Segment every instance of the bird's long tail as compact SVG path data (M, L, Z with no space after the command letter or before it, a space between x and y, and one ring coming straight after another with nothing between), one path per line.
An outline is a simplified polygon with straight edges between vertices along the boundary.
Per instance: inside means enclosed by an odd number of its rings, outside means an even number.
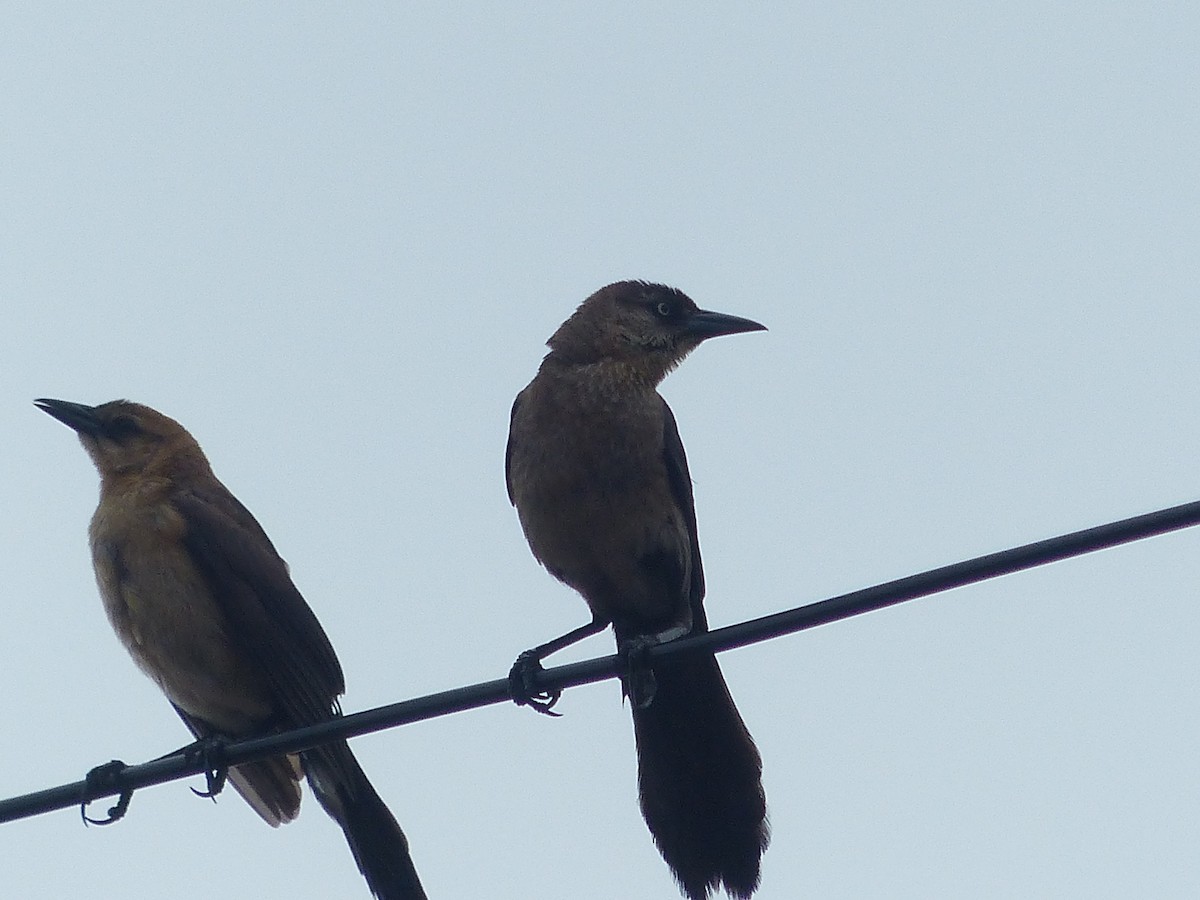
M345 742L337 742L303 753L301 757L305 773L316 797L328 814L341 825L353 855L373 894L381 900L427 900L411 858L406 837L395 818L375 790Z
M693 900L706 900L710 892L723 887L732 898L749 898L759 884L760 860L770 839L759 754L729 692L714 655L689 655L681 659L658 662L654 666L656 689L652 702L645 709L634 709L633 717L639 764L639 787L642 812L658 848L687 896Z

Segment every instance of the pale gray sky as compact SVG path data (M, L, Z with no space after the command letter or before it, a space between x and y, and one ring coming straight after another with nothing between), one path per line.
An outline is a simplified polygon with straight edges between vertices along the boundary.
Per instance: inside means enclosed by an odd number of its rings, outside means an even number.
M7 5L0 13L0 432L5 438L0 524L6 585L0 663L6 683L0 796L67 782L113 756L140 762L184 743L182 724L110 634L92 580L85 539L97 478L71 433L30 405L34 397L141 400L182 421L274 539L337 648L348 677L347 711L503 675L518 651L585 621L585 605L535 565L504 493L502 467L509 403L536 370L546 336L596 287L631 276L676 284L704 306L759 319L772 330L706 344L665 385L690 456L714 624L727 624L993 550L1200 497L1200 303L1200 9L1191 4L791 5L788 12L688 4L394 9L392 5L222 4L187 7L121 3ZM844 622L722 657L729 684L762 750L774 835L758 897L1190 897L1200 894L1200 532L1184 532ZM567 693L559 721L503 706L355 740L355 751L407 830L432 898L672 898L678 894L637 813L631 726L613 682ZM232 792L212 805L179 783L140 791L119 826L85 829L71 810L0 827L0 892L13 897L368 897L338 830L310 800L297 823L272 832ZM606 635L566 659L611 651Z

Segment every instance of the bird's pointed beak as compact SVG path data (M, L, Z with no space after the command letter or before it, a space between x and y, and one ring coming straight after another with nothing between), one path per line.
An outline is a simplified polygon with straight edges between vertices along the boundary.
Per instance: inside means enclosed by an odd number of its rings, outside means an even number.
M713 337L745 332L767 330L765 326L755 321L737 316L705 310L699 310L690 317L687 322L687 332L702 340Z
M100 429L100 423L96 415L94 407L68 401L53 399L39 399L34 401L35 405L42 410L79 433L84 434L96 434Z

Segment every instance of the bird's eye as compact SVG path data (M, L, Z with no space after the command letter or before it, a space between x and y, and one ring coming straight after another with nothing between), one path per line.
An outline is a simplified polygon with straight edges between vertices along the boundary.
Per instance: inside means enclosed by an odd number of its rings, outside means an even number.
M659 301L655 307L655 311L657 315L663 318L670 318L673 313L673 306L667 301Z
M133 417L126 415L121 415L114 418L111 422L108 429L111 436L118 439L128 437L138 432L139 427L136 421Z

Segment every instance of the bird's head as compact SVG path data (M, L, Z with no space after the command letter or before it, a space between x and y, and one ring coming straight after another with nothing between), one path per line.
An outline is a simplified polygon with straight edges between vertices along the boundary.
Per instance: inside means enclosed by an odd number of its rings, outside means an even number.
M54 399L39 399L34 402L39 408L73 429L104 479L125 475L149 474L172 475L181 467L207 467L207 462L198 444L178 422L146 406L125 400L116 400L95 406Z
M548 341L552 356L570 364L587 364L608 361L624 362L646 368L656 382L660 380L704 340L716 336L766 329L763 325L748 319L700 309L683 291L663 285L637 281L623 281L604 287L586 299Z

